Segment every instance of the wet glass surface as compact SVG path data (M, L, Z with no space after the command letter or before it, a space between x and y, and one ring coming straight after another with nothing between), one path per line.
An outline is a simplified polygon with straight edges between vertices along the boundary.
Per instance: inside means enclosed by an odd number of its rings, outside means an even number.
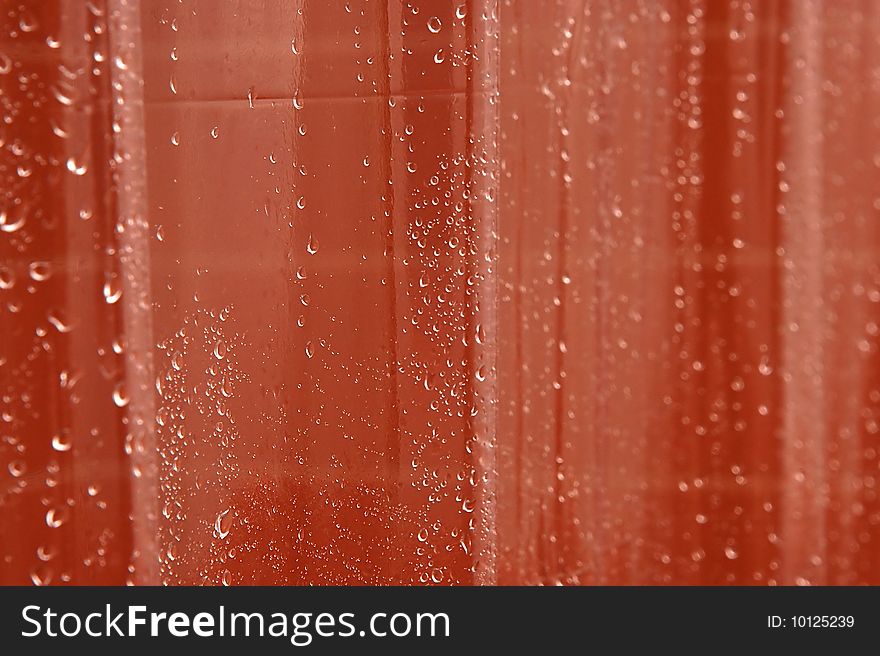
M163 584L876 584L878 505L876 497L880 275L877 257L879 7L868 1L624 0L440 0L320 2L309 0L2 0L0 10L0 583Z

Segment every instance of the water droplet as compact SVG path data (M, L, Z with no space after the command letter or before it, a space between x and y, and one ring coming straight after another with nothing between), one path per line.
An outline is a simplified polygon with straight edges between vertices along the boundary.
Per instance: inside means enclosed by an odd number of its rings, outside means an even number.
M18 231L25 223L25 217L23 213L19 216L18 220L14 221L9 220L6 210L5 211L0 212L0 228L3 232L10 233Z
M51 265L45 261L35 261L29 264L29 274L32 279L39 282L44 281L51 277L52 273Z
M312 235L310 235L309 240L307 246L307 252L313 255L317 253L319 249L319 244L316 238Z
M51 584L53 577L53 571L47 564L39 564L30 572L30 579L35 586L45 586Z
M69 451L72 447L72 443L69 436L56 435L52 437L51 445L53 449L60 452L65 452Z
M85 164L78 164L72 156L67 160L67 164L66 164L68 171L78 176L82 176L86 173L88 169Z
M103 293L105 300L108 304L114 304L121 298L123 291L117 280L112 279L105 282L103 289Z
M58 509L53 508L48 510L45 516L45 523L51 528L58 528L66 522L69 516L69 511L65 506Z
M13 272L9 269L4 267L0 267L0 289L5 290L11 289L14 286L15 280Z
M124 382L119 382L114 389L112 396L113 401L116 406L120 408L127 406L130 400L127 394L126 388Z
M427 23L429 31L435 34L440 32L442 27L442 22L438 17L434 16L429 19Z
M230 513L230 509L226 509L218 514L214 524L214 528L220 539L225 539L228 535L231 529L233 516Z
M60 311L56 309L49 312L47 318L50 323L54 327L61 333L69 333L74 327L66 321Z

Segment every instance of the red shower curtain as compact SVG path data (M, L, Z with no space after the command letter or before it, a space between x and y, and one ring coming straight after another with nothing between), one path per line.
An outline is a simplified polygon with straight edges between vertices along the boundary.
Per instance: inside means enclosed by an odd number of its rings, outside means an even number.
M0 175L3 181L0 214L0 583L348 584L800 584L876 583L878 381L877 150L878 11L869 0L657 0L439 0L326 2L258 0L48 0L38 3L0 1Z

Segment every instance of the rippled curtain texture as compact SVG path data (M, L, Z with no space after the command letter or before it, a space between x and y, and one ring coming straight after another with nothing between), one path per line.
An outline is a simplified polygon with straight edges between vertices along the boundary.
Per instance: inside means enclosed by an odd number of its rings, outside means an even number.
M0 582L46 584L878 584L880 507L875 489L880 404L878 227L880 5L868 0L96 0L0 1Z

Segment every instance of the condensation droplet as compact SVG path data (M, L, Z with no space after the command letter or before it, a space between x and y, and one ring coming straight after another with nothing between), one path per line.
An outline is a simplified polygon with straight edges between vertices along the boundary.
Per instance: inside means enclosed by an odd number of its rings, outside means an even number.
M74 158L70 157L67 161L66 165L68 170L75 175L80 176L84 175L88 169L85 164L78 164Z
M108 304L115 304L121 298L123 291L117 280L112 279L105 282L103 289L103 293L105 300Z
M230 513L230 509L226 509L219 513L215 520L214 528L218 536L221 540L226 538L231 530L232 520L232 516Z
M130 400L124 383L120 382L115 387L112 394L112 398L115 405L120 408L127 406Z
M317 253L319 249L319 244L317 240L314 236L310 236L307 245L307 252L313 255Z
M69 436L64 436L55 434L52 438L51 444L53 449L59 452L67 452L72 448L72 444L70 440Z

